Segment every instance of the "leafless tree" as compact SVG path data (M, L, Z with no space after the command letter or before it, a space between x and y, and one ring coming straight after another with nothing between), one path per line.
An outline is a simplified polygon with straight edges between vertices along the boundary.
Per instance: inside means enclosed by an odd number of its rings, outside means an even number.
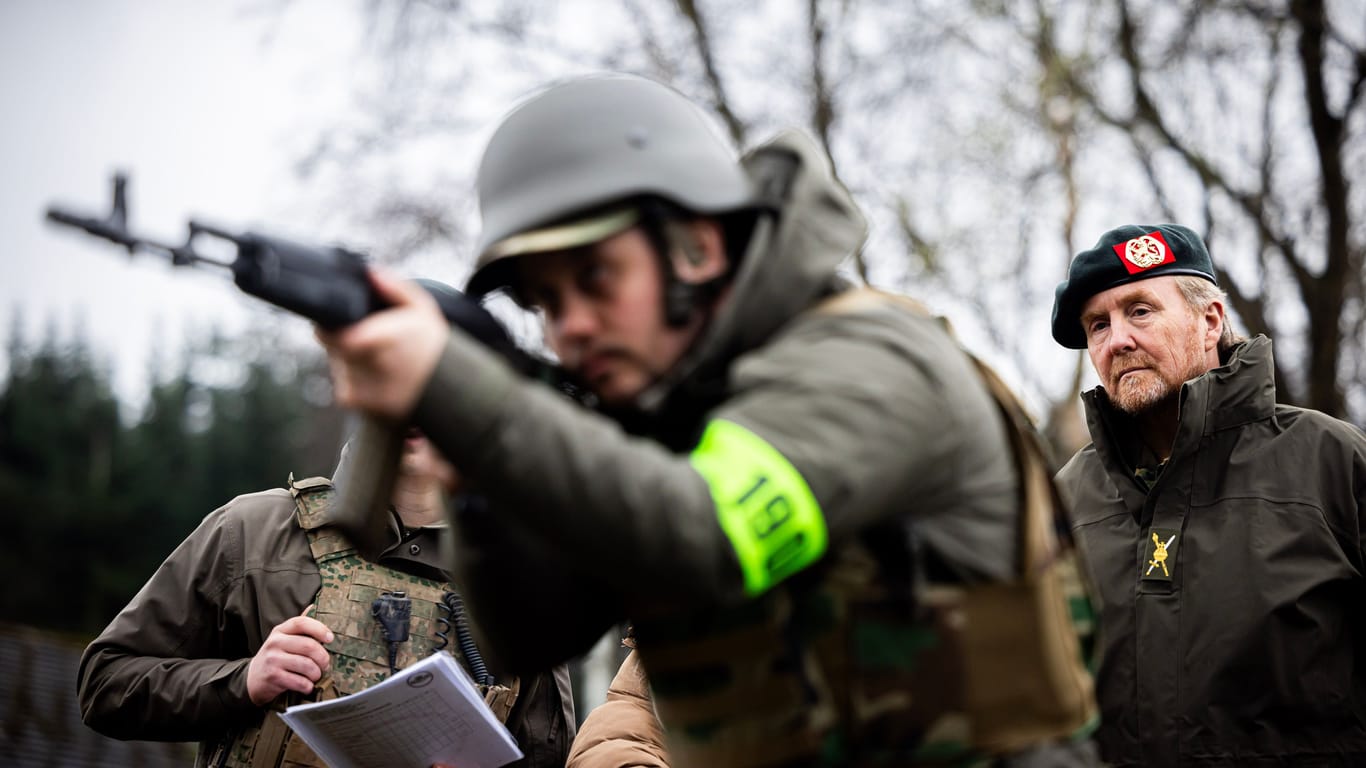
M713 111L720 131L742 147L785 125L801 125L828 150L840 175L870 215L872 237L851 268L873 284L912 293L952 318L966 344L998 366L1044 417L1049 435L1064 453L1085 440L1074 397L1089 374L1085 355L1059 350L1047 334L1053 291L1072 255L1115 224L1178 220L1205 235L1238 320L1246 330L1276 338L1278 397L1366 422L1366 356L1361 348L1366 201L1352 181L1363 177L1363 83L1366 79L1366 7L1351 0L1203 0L1175 5L1157 0L1049 1L809 0L805 3L623 0L475 3L452 0L365 0L378 77L359 92L362 118L322 138L300 167L338 195L336 207L394 254L466 254L475 220L470 181L485 132L518 95L548 80L604 69L641 73L669 82Z
M1126 0L1114 3L1095 33L1110 51L1106 57L1071 57L1061 65L1067 89L1082 104L1099 132L1110 132L1128 143L1125 159L1143 168L1145 211L1191 224L1204 233L1233 309L1250 332L1271 334L1280 345L1276 376L1280 397L1340 416L1366 417L1362 370L1364 201L1352 182L1363 175L1361 87L1366 79L1366 8L1358 4L1309 0L1289 2L1199 2L1177 9L1168 4Z

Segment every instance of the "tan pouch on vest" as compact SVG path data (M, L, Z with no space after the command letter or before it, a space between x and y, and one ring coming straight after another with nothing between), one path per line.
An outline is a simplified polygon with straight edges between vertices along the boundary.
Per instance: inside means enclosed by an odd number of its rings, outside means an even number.
M1018 536L1018 577L1010 582L946 587L949 603L956 603L962 622L953 621L963 660L962 704L975 747L1001 755L1079 733L1097 718L1092 677L1085 667L1070 607L1071 598L1086 599L1075 550L1059 539L1055 518L1065 510L1052 481L1046 454L1028 417L1011 390L990 367L968 354L1001 412L1019 476L1022 514ZM922 305L908 298L860 287L824 300L817 310L835 313L857 311L896 302L926 317L933 317Z
M295 693L279 697L265 715L251 748L250 768L319 768L326 765L302 739L295 738L293 732L280 716L280 712L290 705L301 702L302 698ZM322 700L336 698L340 695L333 684L329 675L325 673L317 684L311 700Z
M484 700L499 722L506 723L519 694L520 688L520 678L513 677L511 685L496 684L491 686L483 687Z
M1008 583L977 585L965 590L963 606L966 621L963 639L966 656L966 704L976 742L990 751L1006 752L1038 744L1041 736L1068 735L1084 729L1096 716L1092 678L1085 667L1070 608L1070 591L1083 598L1075 550L1060 543L1054 519L1063 506L1053 485L1043 449L1013 394L992 370L973 357L987 387L1002 410L1020 478L1023 516L1021 523L1018 579Z

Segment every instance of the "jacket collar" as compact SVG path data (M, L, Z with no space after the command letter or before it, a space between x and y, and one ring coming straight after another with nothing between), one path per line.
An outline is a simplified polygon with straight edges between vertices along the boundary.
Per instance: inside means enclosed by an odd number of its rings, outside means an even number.
M1217 432L1273 417L1275 410L1274 370L1271 340L1263 334L1232 347L1226 363L1184 383L1179 394L1179 424L1171 455L1172 460L1194 451L1202 438ZM1116 453L1120 441L1129 439L1133 433L1132 419L1112 406L1104 389L1099 386L1082 394L1094 447L1107 464L1123 465Z
M1230 352L1227 363L1184 385L1192 390L1198 390L1204 401L1203 410L1207 414L1202 436L1248 423L1270 418L1274 415L1276 398L1271 340L1264 335L1259 335L1234 347Z

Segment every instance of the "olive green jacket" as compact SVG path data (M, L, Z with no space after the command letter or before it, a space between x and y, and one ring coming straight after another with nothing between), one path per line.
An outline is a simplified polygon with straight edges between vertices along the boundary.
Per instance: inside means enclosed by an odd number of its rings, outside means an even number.
M759 223L728 293L690 354L629 413L610 418L577 406L544 386L523 379L468 337L455 329L413 415L416 423L488 498L488 505L457 517L458 568L475 617L507 664L530 668L582 654L615 622L643 611L744 601L747 595L745 565L719 519L714 490L690 457L705 429L721 421L741 426L781 454L808 486L825 525L829 550L877 531L896 546L916 537L939 568L960 579L1006 579L1013 566L1016 483L1001 417L967 358L936 321L888 301L845 313L810 311L823 300L847 287L836 271L864 242L864 221L813 142L788 134L746 160L760 189L778 189L780 213ZM789 177L762 162L776 155L792 158L796 171ZM527 598L540 609L520 615L509 608ZM527 565L510 574L499 564L510 556Z
M1259 336L1233 349L1227 363L1182 385L1179 424L1170 457L1150 489L1134 475L1140 444L1133 421L1112 407L1100 387L1084 396L1093 443L1079 451L1058 475L1059 487L1072 504L1075 532L1094 585L1101 647L1096 689L1103 720L1097 737L1105 759L1116 766L1239 765L1366 765L1366 685L1362 652L1366 647L1366 436L1358 428L1315 411L1276 404L1270 339Z
M322 581L307 538L295 515L296 503L287 490L277 489L241 496L207 516L200 526L170 555L128 605L86 649L78 671L78 697L84 723L108 736L123 739L201 741L201 751L231 736L236 729L259 721L263 711L251 702L246 687L247 665L275 626L302 613L318 593ZM507 724L528 757L526 765L561 766L573 736L574 720L567 668L561 667L555 673L524 679L521 699ZM441 580L452 555L447 528L437 527L401 531L393 517L392 544L378 560L382 564L423 577Z

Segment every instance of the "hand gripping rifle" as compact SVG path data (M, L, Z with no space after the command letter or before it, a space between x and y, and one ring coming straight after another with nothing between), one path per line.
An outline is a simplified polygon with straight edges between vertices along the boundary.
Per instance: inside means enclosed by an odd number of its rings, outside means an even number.
M184 244L169 245L135 235L128 229L127 176L117 173L113 180L113 198L110 213L103 218L87 217L53 205L47 209L46 218L56 224L72 227L124 247L130 255L142 251L167 255L175 266L207 265L231 270L236 285L245 292L304 317L329 330L344 327L388 306L377 294L369 281L364 256L341 247L305 244L252 232L237 234L191 219ZM351 441L356 455L340 489L339 522L362 555L376 556L388 542L388 508L404 438L403 428L365 415ZM506 358L517 369L526 375L550 380L550 366L519 348L503 327L483 306L458 292L424 283L448 321ZM231 262L206 256L195 248L204 237L233 243L237 255Z

